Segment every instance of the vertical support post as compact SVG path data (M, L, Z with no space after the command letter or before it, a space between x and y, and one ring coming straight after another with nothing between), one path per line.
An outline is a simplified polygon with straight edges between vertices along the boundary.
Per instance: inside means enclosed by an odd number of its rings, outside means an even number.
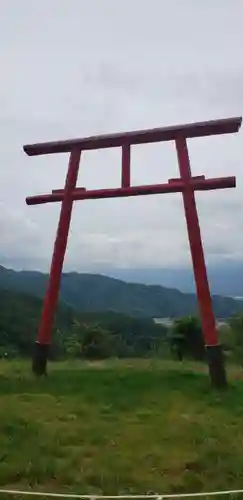
M81 154L81 151L75 149L70 154L70 156L64 191L64 197L62 202L58 226L54 247L50 271L49 281L45 296L35 349L32 368L34 373L39 376L46 374L46 367L48 355L48 350L51 340L51 333L54 315L58 299L62 270L67 244L73 203L72 196L72 192L76 185Z
M123 146L122 147L122 176L121 187L123 188L130 187L131 183L130 185L130 151L131 153L130 145L125 145Z
M180 173L185 185L182 193L189 241L193 267L201 319L208 359L209 371L212 386L219 388L226 387L227 383L222 350L218 340L218 334L216 328L211 296L209 286L199 223L194 191L190 184L191 173L189 156L188 152L187 143L185 137L176 138L176 147Z

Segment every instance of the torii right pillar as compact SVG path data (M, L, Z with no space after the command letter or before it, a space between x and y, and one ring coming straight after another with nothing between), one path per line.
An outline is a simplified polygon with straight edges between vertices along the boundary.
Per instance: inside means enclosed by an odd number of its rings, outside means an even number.
M195 198L195 194L190 182L192 178L187 144L185 136L176 139L176 146L180 175L184 182L183 199L187 229L195 281L199 308L204 336L204 340L207 354L210 378L213 387L220 388L225 388L227 385L227 380L222 347L219 340L213 308L208 279L199 222Z

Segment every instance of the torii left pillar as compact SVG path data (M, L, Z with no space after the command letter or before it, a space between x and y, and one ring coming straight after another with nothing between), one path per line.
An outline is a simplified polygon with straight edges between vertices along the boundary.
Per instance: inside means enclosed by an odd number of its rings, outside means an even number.
M63 264L66 248L71 217L73 201L77 200L111 198L166 193L182 193L194 274L205 343L208 355L209 372L212 386L223 389L227 384L222 351L219 343L208 282L202 242L195 200L195 191L201 191L231 187L235 187L236 183L235 177L230 177L205 179L205 176L192 177L186 140L188 138L233 133L237 132L241 125L241 117L225 119L171 127L92 137L73 140L30 145L24 147L24 151L29 155L49 154L70 152L70 158L65 188L54 190L51 194L34 196L26 199L27 204L32 205L53 202L62 202L61 210L52 260L49 282L44 302L33 362L33 371L38 375L46 374L46 365L54 314L57 303ZM130 147L134 144L152 143L175 140L180 174L180 179L171 179L165 184L142 186L130 186ZM87 191L83 188L76 188L81 151L107 148L111 147L122 147L122 179L120 188L95 190Z
M64 191L64 193L54 247L50 271L50 275L43 305L41 319L38 332L37 341L35 344L35 352L33 358L33 370L35 374L40 375L46 374L46 366L54 315L56 309L64 260L66 250L71 219L73 202L72 197L72 192L76 186L78 175L81 153L80 149L73 149L70 155L68 169Z

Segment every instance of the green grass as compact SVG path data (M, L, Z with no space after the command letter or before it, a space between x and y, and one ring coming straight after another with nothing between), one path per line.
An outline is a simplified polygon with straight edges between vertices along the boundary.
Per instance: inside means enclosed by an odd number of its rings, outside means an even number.
M205 368L199 365L150 361L108 362L91 364L80 362L51 365L48 379L36 380L31 374L29 364L21 362L0 362L0 487L19 489L33 487L41 491L75 491L81 493L145 493L149 491L168 493L242 488L243 483L243 374L241 369L232 370L230 388L221 394L211 390Z

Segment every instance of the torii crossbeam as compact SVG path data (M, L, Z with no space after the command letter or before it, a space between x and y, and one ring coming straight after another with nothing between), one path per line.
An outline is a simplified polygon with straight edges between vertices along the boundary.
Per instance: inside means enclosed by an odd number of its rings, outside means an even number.
M213 135L237 133L241 125L242 117L231 118L170 127L91 137L79 139L30 145L24 146L24 151L30 156L70 152L68 170L64 189L54 189L51 194L45 194L26 198L26 204L32 205L57 202L61 202L61 210L52 259L49 281L44 301L33 361L33 371L38 375L45 374L55 309L57 304L64 258L67 245L73 202L79 200L96 199L170 193L182 193L197 294L199 308L206 347L208 355L209 372L212 385L216 387L225 387L227 384L222 352L217 333L206 269L203 248L195 199L195 191L203 191L215 189L232 188L236 186L236 177L207 178L203 175L192 177L186 138L203 137ZM178 179L169 179L167 183L141 186L131 186L130 177L130 163L131 145L160 142L164 141L175 141L180 175ZM114 189L87 190L76 186L81 155L82 151L108 148L122 147L122 162L121 187Z

